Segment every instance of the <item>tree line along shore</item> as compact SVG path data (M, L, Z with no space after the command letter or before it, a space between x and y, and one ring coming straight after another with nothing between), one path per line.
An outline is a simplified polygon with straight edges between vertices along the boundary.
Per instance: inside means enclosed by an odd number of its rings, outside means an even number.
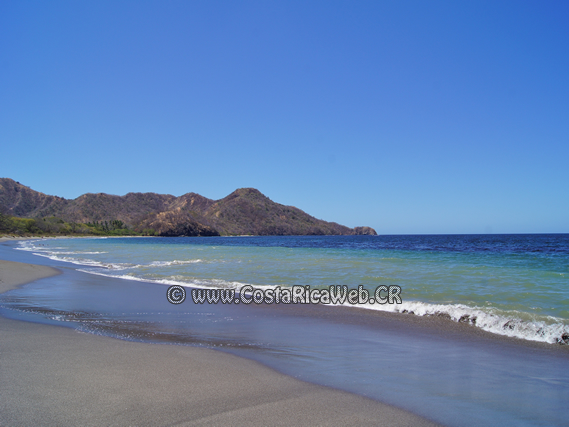
M36 218L21 218L7 215L0 213L0 235L10 235L14 237L49 236L155 236L156 232L152 229L137 231L130 228L123 222L119 220L105 221L97 221L85 223L67 222L58 217Z

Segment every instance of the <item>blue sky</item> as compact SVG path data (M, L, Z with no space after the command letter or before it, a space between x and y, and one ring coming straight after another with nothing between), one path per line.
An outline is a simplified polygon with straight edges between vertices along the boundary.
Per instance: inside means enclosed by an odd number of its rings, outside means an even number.
M255 187L277 202L298 207L319 218L351 226L370 225L383 234L569 232L569 3L565 1L427 1L197 1L67 1L4 1L0 3L0 173L44 193L73 198L90 191L122 195L131 192L154 192L178 195L193 191L216 200L241 187Z

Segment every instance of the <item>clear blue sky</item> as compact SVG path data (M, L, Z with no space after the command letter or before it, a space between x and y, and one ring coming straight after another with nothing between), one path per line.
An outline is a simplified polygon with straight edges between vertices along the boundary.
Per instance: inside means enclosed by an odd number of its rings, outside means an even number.
M199 1L0 1L0 177L9 177L44 193L73 198L90 191L122 195L128 192L154 192L178 195L193 191L216 200L241 187L255 187L276 202L296 206L317 217L351 226L370 225L382 234L461 233L569 232L569 2L565 0L531 1Z

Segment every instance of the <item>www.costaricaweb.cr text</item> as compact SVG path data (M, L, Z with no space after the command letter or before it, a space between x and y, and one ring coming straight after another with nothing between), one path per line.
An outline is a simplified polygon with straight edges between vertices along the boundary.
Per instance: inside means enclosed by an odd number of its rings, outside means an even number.
M194 303L199 304L216 304L220 302L224 304L263 304L339 304L402 304L401 287L393 285L389 286L381 285L376 288L373 295L360 284L357 289L350 289L346 286L331 286L327 289L312 289L308 286L277 287L266 289L255 288L250 285L245 285L238 292L234 289L191 289L191 296ZM179 304L185 301L186 295L185 287L174 285L167 289L167 300L173 304Z

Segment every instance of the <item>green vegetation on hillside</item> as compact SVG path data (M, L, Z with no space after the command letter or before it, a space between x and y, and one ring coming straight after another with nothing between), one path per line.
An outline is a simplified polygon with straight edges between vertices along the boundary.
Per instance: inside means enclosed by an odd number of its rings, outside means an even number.
M49 236L60 235L82 235L105 236L129 236L154 235L155 231L151 229L147 229L142 232L138 232L128 228L128 226L121 221L117 220L88 223L84 223L66 222L61 219L56 217L36 218L20 218L7 215L0 213L0 234L8 234L20 236L41 235Z

